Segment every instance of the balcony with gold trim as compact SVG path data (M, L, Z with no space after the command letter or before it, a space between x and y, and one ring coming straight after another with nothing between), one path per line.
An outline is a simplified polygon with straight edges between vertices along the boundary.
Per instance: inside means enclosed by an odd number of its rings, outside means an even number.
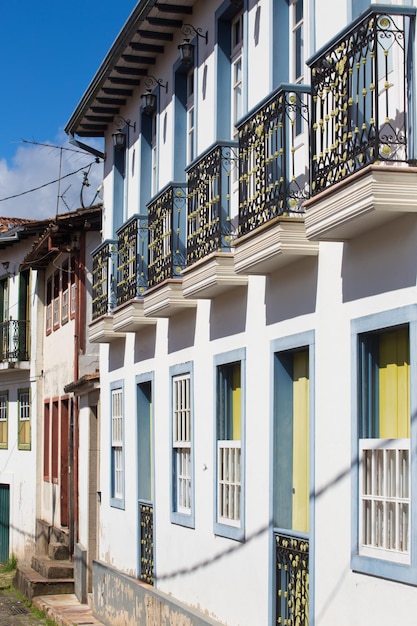
M183 272L183 292L185 297L212 298L235 287L247 285L247 278L236 273L232 245L235 237L231 205L232 187L232 178L237 177L238 165L238 144L231 142L217 142L196 160L187 171L188 183L187 228L187 266Z
M135 214L117 231L118 239L117 284L117 294L116 307L113 312L113 328L115 332L135 332L144 327L156 324L157 320L144 314L144 294L148 285L148 215L141 215Z
M239 124L239 215L238 236L234 243L235 249L235 269L238 274L269 274L306 256L317 256L318 244L308 241L305 232L303 202L309 197L308 150L308 135L309 109L308 100L309 88L301 85L283 85L264 101Z
M144 302L143 309L145 317L170 317L182 311L196 307L196 301L185 298L183 294L183 284L182 274L186 264L186 227L187 205L187 188L185 183L170 183L148 205L148 230L149 234L148 257L148 288L144 294Z
M113 327L113 317L112 312L116 304L116 274L117 252L117 240L106 240L92 252L93 266L92 275L93 279L92 290L92 320L88 328L88 338L91 343L108 343L123 336L125 333L115 333Z
M311 126L312 157L311 166L311 198L304 203L307 238L313 241L337 241L348 240L378 227L405 214L416 211L417 177L416 163L411 134L410 98L414 64L412 40L415 8L391 6L388 11L376 5L310 60L312 99Z

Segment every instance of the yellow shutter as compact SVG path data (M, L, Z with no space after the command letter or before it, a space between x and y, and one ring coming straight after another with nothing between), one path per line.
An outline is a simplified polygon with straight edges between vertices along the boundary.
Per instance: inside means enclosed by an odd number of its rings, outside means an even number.
M408 329L402 329L398 331L381 334L379 345L379 370L380 438L410 438L410 399L409 346Z
M232 396L232 412L233 434L233 440L241 440L241 369L240 364L235 364L233 367Z
M307 533L309 529L309 369L308 350L294 353L293 364L293 515L293 529Z

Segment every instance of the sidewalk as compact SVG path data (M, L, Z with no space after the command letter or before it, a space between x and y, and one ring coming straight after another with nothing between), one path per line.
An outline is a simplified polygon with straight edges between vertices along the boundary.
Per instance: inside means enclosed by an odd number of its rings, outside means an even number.
M58 626L71 626L86 625L104 626L104 624L93 617L91 606L84 604L80 604L75 594L61 594L59 595L53 595L41 596L33 598L32 603L36 608L43 611L48 618L54 620Z

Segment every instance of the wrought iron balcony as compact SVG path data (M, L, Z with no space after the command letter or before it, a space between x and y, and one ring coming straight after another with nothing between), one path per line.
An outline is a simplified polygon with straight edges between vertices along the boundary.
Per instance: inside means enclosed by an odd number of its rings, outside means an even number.
M198 159L188 170L187 246L187 267L213 252L230 251L232 239L231 204L231 180L233 176L233 171L237 174L238 156L237 144L218 143Z
M168 279L179 278L186 263L185 239L186 225L186 185L182 183L172 183L163 189L159 195L148 205L149 225L149 245L148 288L152 288Z
M369 10L365 17L355 22L310 61L312 98L311 126L312 158L311 168L312 196L371 164L382 162L390 164L411 162L415 157L411 152L409 111L411 90L409 82L414 75L412 53L414 49L412 27L414 11L410 8L390 7L389 13L382 11L380 6Z
M29 321L12 320L8 320L0 323L1 349L1 354L0 358L1 362L14 362L29 361Z
M124 224L117 232L118 237L117 276L117 307L133 299L143 298L143 292L147 289L148 269L148 215L135 215Z
M297 624L301 626L308 626L309 586L309 543L308 539L275 532L276 582L277 588L276 599L276 624Z
M92 319L93 321L105 315L108 315L116 305L116 284L117 241L113 240L106 240L92 253L93 265L92 306Z
M309 196L307 160L308 159L307 132L309 115L307 98L308 88L301 85L285 85L278 90L242 121L239 127L239 237L243 236L278 216L303 215L301 204Z

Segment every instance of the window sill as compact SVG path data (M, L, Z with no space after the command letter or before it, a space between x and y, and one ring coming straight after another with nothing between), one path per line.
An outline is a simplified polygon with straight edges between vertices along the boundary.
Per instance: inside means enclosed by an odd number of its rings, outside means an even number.
M245 540L245 533L244 529L240 526L231 525L223 523L217 522L214 523L214 535L220 536L242 542L246 541Z
M194 513L190 512L189 514L177 512L175 511L171 511L171 523L193 529L195 529L195 520Z
M351 561L351 565L352 571L359 574L363 574L394 581L412 585L417 585L417 567L411 565L394 562L371 557L363 556L357 554L352 556Z

